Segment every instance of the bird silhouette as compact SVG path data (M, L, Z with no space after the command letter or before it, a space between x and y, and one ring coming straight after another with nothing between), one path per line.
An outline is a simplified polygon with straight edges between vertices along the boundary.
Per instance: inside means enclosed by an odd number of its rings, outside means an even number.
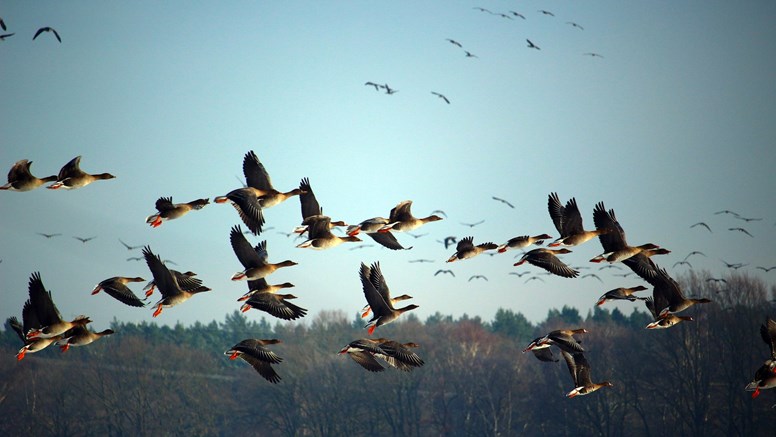
M541 50L540 47L539 47L533 43L530 39L526 39L528 48L532 48L537 50Z
M492 199L503 203L513 209L515 208L514 205L504 199L494 196L492 196Z
M699 226L705 227L709 232L713 232L712 231L708 225L704 222L699 222L690 226L690 228L693 228Z
M450 43L459 47L462 48L462 45L458 42L452 39L447 38L446 41L450 42Z
M56 30L50 27L42 27L37 30L32 39L35 40L41 33L45 32L49 32L53 33L57 40L61 43L62 41L60 37L60 36Z
M450 102L448 98L442 94L437 92L431 91L431 94L437 96L443 100L448 104L450 104Z

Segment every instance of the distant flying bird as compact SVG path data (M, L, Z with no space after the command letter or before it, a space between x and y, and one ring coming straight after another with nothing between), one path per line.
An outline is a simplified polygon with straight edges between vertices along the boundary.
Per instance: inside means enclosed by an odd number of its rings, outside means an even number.
M527 43L527 47L529 48L538 49L536 50L541 50L540 47L539 47L533 43L530 39L526 39Z
M612 268L620 270L623 268L619 266L614 264L608 264L600 267L599 266L599 270L610 269Z
M468 57L478 58L478 56L470 52L465 50L465 56Z
M568 24L572 26L581 29L579 30L584 30L584 28L578 24L574 22L569 21L565 23Z
M546 10L539 10L537 11L545 15L552 16L554 17L555 16L554 13L551 12Z
M364 248L372 247L375 245L369 244L362 244L349 248L349 250L363 249Z
M441 94L437 92L431 91L431 94L435 95L442 99L443 100L448 104L450 104L450 102L448 98L442 94Z
M483 275L472 275L468 280L468 282L470 282L475 279L483 279L486 281L488 281L487 277Z
M510 10L509 12L513 15L517 17L521 18L525 20L526 19L524 15L520 13L513 11Z
M690 226L690 228L693 228L699 226L705 227L709 232L713 232L712 231L708 225L704 222L699 222Z
M53 33L57 40L61 43L61 39L60 36L56 30L50 27L43 27L39 29L38 29L34 35L32 40L35 40L41 33L45 32L49 32Z
M738 231L743 233L753 238L753 236L745 229L740 227L737 227L733 228L728 228L728 230L733 231Z
M595 57L604 58L601 54L593 52L589 52L582 54L586 56Z
M479 7L473 7L473 9L476 9L482 12L486 12L492 14L494 13L485 8Z
M697 255L701 255L705 257L707 256L703 253L699 251L692 251L686 256L685 256L684 260L686 261L690 256Z
M461 224L470 227L474 228L473 227L481 224L485 222L485 220L480 220L480 221L472 223L469 223L461 222Z
M90 237L85 237L73 236L73 238L78 240L82 242L83 243L85 243L96 238L96 236Z
M758 266L755 268L760 269L767 273L767 272L771 272L769 271L776 269L776 266L772 266L767 268L762 266Z
M535 275L530 277L523 283L527 283L533 280L538 280L542 282L546 282L540 277Z
M686 265L690 268L693 268L691 264L687 261L686 260L682 260L675 263L673 265L674 268L680 265Z
M407 261L410 263L433 263L434 261L435 260L427 259L415 259Z
M760 218L749 218L738 216L736 216L736 218L747 222L756 221L760 221L764 219Z
M5 22L0 17L0 28L4 31L8 30L7 29Z
M447 218L447 216L445 212L441 210L435 210L430 213L432 214L440 214L446 218Z
M366 86L372 86L374 87L376 91L380 91L379 90L381 86L376 83L369 81L364 84Z
M390 88L388 84L383 85L383 87L386 91L386 94L392 95L390 94L394 94L399 91L398 90Z
M10 33L8 34L4 34L0 35L0 41L4 41L5 39L15 35L15 33Z
M597 279L603 283L603 280L596 274L592 273L588 273L588 274L583 275L579 278L582 279L587 277L591 277Z
M446 41L450 42L450 43L459 47L462 48L462 45L458 42L452 39L447 38Z
M492 199L503 203L513 209L515 208L514 205L504 199L494 196L492 196Z
M513 272L515 271L507 273L510 275L514 275L518 277L523 277L521 276L531 273L527 271L525 272Z
M416 239L420 238L424 236L428 235L428 233L416 234L408 232L405 233L415 238Z
M444 244L445 248L446 249L457 242L457 238L454 236L447 236L449 237L445 237L443 241L438 241Z
M729 210L721 210L714 213L715 215L724 214L728 214L732 215L736 217L740 217L741 216L737 213L733 211Z
M128 260L126 261L140 261L145 259L142 257L130 257L126 259Z
M436 276L440 274L449 274L454 277L455 277L455 275L453 271L448 269L440 269L435 272L434 276Z
M51 234L43 233L36 233L48 239L50 239L50 238L62 235L61 233L55 233Z
M131 246L119 239L120 243L129 250L135 250L143 247L143 245L133 246Z

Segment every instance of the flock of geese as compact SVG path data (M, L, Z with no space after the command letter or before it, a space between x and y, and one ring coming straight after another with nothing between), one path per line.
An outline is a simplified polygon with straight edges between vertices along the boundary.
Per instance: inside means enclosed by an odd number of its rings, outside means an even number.
M585 229L577 201L572 197L564 205L556 192L548 195L548 213L560 236L541 248L552 237L547 234L517 236L500 245L490 242L475 244L473 237L461 238L447 262L460 262L490 251L497 253L520 249L526 250L515 266L528 263L564 278L577 278L580 272L561 261L560 256L571 252L570 248L597 238L604 251L589 261L624 264L653 287L651 296L637 296L647 287L616 288L599 297L598 306L612 300L643 301L654 318L647 329L666 329L693 318L681 314L691 306L711 302L705 298L687 297L673 278L653 261L652 257L670 252L653 243L630 245L613 209L600 202L593 209L593 229ZM299 186L285 192L275 189L264 166L252 150L243 157L244 185L214 199L215 203L230 203L250 233L259 236L265 224L263 210L280 204L294 197L300 198L301 220L294 232L308 237L296 247L323 250L344 244L362 241L359 235L364 234L390 250L407 250L392 233L413 231L428 223L442 220L443 211L419 219L412 214L410 200L401 202L391 209L388 217L373 217L354 225L324 215L308 178L302 178ZM413 342L402 343L386 338L371 338L375 330L398 319L402 314L419 307L415 303L397 308L396 304L413 298L407 295L393 297L379 263L366 264L362 262L358 271L367 305L361 310L362 318L371 316L366 325L369 337L354 340L340 351L368 371L378 372L390 367L408 372L425 363L412 349L419 346ZM84 346L114 332L109 329L97 333L85 327L92 321L83 314L70 321L64 320L55 305L50 291L46 291L39 273L30 275L28 287L29 298L23 306L21 323L14 317L7 319L24 344L17 354L18 361L55 343L64 351L73 346ZM247 292L238 299L241 311L256 309L284 320L295 320L305 316L307 310L291 302L296 296L280 292L295 285L290 283L270 284L267 279L279 269L298 265L293 261L270 262L266 241L251 246L239 224L230 231L230 243L242 269L231 276L234 281L247 280ZM144 300L134 294L127 284L146 281L139 277L111 277L97 284L91 294L102 291L124 304L135 307L146 307L145 301L158 289L161 297L154 305L153 317L159 316L164 309L182 304L198 293L210 291L194 273L171 270L148 245L141 252L153 278L144 288ZM607 381L594 383L584 349L574 336L588 331L579 328L556 330L533 340L522 352L531 351L540 361L559 361L552 349L557 349L566 362L574 384L567 397L586 395L613 384ZM97 181L115 178L109 173L90 174L81 170L79 155L63 166L58 175L39 178L30 173L31 160L20 160L12 166L2 190L29 191L50 182L49 189L79 189ZM267 347L279 343L279 339L245 339L225 352L230 359L243 358L266 380L277 384L281 379L272 366L283 360ZM771 356L755 374L755 379L745 388L756 392L776 386L776 323L769 318L761 330L762 339L770 346ZM171 197L160 197L156 202L156 212L147 217L146 223L155 228L203 208L211 202L206 198L174 204ZM336 228L345 228L342 237L331 231Z

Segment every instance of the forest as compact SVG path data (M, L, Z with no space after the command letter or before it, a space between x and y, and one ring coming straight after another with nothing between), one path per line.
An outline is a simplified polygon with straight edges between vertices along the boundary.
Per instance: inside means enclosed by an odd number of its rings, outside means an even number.
M415 342L425 365L407 373L392 368L380 373L367 372L347 356L337 354L350 341L367 336L362 319L339 311L324 311L295 322L270 323L267 319L235 311L222 321L169 327L146 322L135 324L114 320L111 327L117 333L85 347L73 348L63 354L54 346L18 361L14 356L23 343L6 324L0 336L0 435L72 436L91 435L259 435L284 436L373 435L427 436L432 435L773 436L776 429L776 390L767 390L755 399L744 388L770 353L758 332L767 317L776 318L776 288L750 274L732 272L724 282L710 280L708 272L691 272L678 279L687 294L708 297L715 302L689 310L694 320L663 330L645 330L651 319L641 302L634 303L630 314L600 306L583 315L571 306L550 310L545 320L533 325L518 311L500 308L491 321L465 315L457 319L437 313L423 321L409 314L393 324L380 327L375 334L402 342ZM565 362L542 362L522 350L531 340L554 329L583 327L589 332L580 337L595 381L609 380L613 384L587 396L566 399L565 394L574 387ZM229 360L223 352L245 338L279 338L283 343L270 346L284 361L273 366L283 379L276 385L268 382L243 360Z

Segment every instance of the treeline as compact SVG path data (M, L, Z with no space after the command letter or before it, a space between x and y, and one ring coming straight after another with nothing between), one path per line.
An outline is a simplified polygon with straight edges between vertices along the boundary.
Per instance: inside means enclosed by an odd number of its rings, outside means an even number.
M743 389L769 353L758 332L766 316L776 317L775 291L754 276L733 273L725 283L709 282L706 273L680 278L687 295L710 297L715 303L691 310L694 319L667 330L645 331L650 319L638 302L630 315L598 308L583 316L574 308L551 309L546 320L534 326L515 310L500 309L492 321L435 314L422 322L408 313L403 321L381 327L376 334L402 342L414 341L426 365L408 373L390 369L378 374L367 372L346 356L336 353L350 341L365 336L364 322L339 311L322 312L305 322L271 323L235 312L220 322L169 327L148 323L112 323L115 335L63 354L54 348L29 355L20 363L14 358L21 342L7 326L0 337L0 427L1 435L339 435L485 435L772 436L776 427L776 392L770 389L754 400ZM592 367L593 381L609 380L615 385L584 397L568 399L563 396L574 387L564 362L546 363L520 351L534 338L556 328L582 326L590 332L580 337ZM270 347L285 360L274 367L283 379L278 385L268 383L242 360L231 361L222 353L244 338L279 338L284 343Z

